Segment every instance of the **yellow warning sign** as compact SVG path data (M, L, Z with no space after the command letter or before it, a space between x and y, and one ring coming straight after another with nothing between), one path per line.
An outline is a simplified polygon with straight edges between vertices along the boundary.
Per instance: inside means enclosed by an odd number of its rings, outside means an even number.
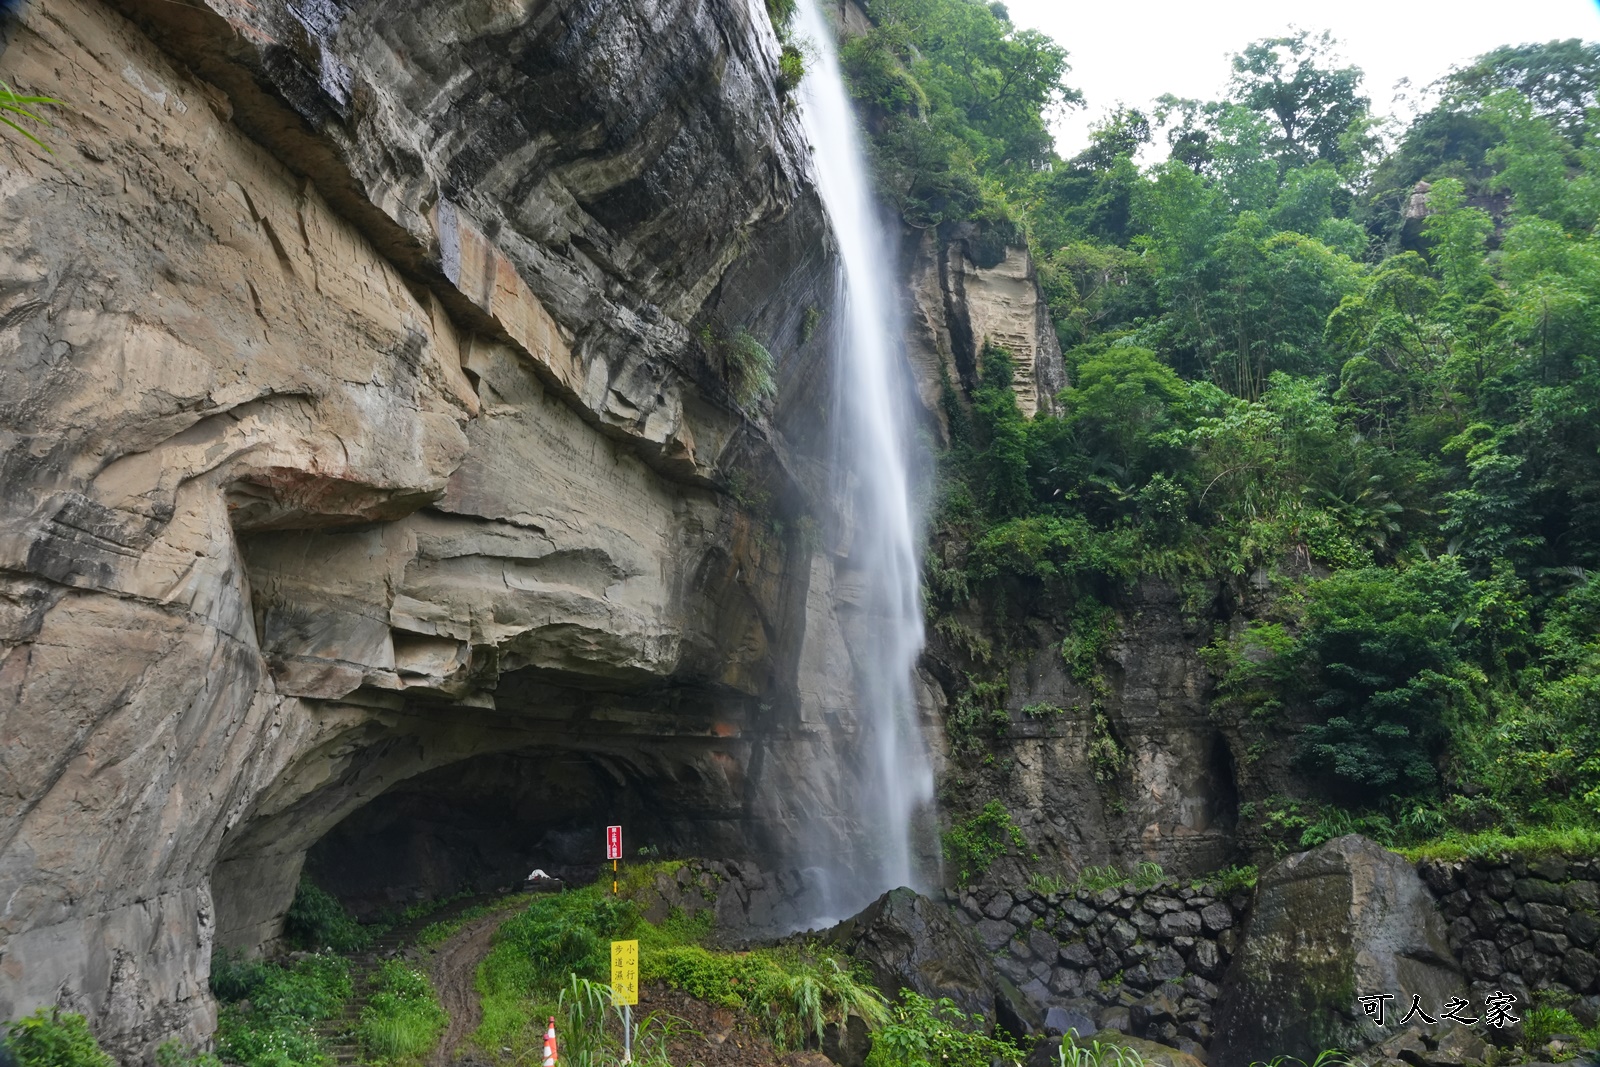
M639 984L639 942L635 940L611 941L611 985L613 990L615 1006L637 1005Z

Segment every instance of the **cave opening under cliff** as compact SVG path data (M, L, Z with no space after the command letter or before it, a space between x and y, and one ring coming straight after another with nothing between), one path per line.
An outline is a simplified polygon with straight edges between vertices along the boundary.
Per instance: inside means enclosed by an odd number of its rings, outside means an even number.
M402 780L341 820L307 851L304 873L363 920L422 901L518 886L535 867L575 885L592 881L606 869L604 835L607 825L624 825L625 858L736 853L744 848L740 808L718 776L688 761L661 759L661 752L599 752L539 747L475 756Z

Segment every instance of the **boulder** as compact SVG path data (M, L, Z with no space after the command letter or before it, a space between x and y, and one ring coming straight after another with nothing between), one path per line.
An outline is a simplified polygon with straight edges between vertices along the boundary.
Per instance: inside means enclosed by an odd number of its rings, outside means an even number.
M1447 943L1445 924L1416 869L1402 858L1357 835L1348 835L1282 861L1260 877L1256 906L1225 979L1216 1011L1217 1038L1211 1050L1214 1063L1243 1064L1287 1054L1310 1061L1327 1048L1362 1051L1396 1034L1414 995L1420 995L1422 1008L1434 1016L1450 996L1467 996L1466 984ZM1391 994L1381 1029L1357 1001L1360 996Z
M980 948L969 926L959 921L952 909L903 887L884 894L858 914L823 933L824 942L836 946L867 966L876 985L891 998L904 988L933 999L948 998L963 1012L992 1023L995 1014L994 991L1000 983L992 962Z

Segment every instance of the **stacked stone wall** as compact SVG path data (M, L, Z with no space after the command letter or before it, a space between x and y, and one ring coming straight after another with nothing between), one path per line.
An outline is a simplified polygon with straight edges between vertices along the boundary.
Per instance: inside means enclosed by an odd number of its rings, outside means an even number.
M1505 856L1452 862L1424 861L1418 869L1449 923L1449 940L1468 979L1474 1004L1481 1004L1485 995L1498 990L1515 994L1520 1004L1528 1005L1536 992L1546 1001L1567 1003L1581 1022L1593 1026L1600 1011L1600 859L1569 860L1554 856L1533 859Z
M1149 888L1127 885L1095 891L1080 889L1045 895L1025 889L967 891L956 899L961 910L973 922L982 945L995 955L997 971L1015 984L1028 1002L1044 1014L1055 1008L1057 1020L1148 1038L1186 1051L1203 1052L1212 1034L1212 1011L1222 977L1235 950L1252 895L1246 889L1225 893L1213 886L1185 886L1167 880ZM1045 1029L1056 1029L1046 1014Z

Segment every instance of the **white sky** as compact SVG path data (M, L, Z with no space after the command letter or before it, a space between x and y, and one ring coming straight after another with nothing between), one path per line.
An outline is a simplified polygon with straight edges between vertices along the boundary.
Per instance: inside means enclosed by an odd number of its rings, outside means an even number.
M1447 0L1442 4L1411 0L1117 0L1005 0L1015 25L1044 31L1069 50L1072 70L1067 82L1085 94L1085 106L1070 111L1054 125L1060 153L1068 157L1086 145L1089 124L1118 102L1140 107L1164 93L1203 99L1220 98L1230 73L1227 56L1252 40L1285 34L1290 25L1317 33L1331 29L1346 59L1365 70L1364 87L1379 114L1410 114L1394 105L1394 83L1405 77L1419 90L1459 63L1501 45L1565 38L1600 39L1600 0Z

